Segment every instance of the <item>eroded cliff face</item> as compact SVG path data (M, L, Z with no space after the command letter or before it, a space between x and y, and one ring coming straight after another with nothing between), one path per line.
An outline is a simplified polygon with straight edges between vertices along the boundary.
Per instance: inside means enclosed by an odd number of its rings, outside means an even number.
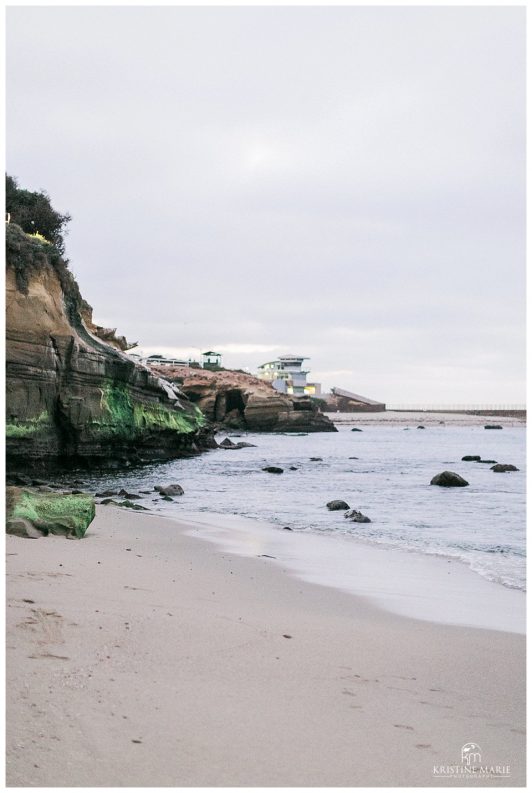
M8 232L6 285L7 289L6 340L7 375L6 382L7 456L10 467L42 463L126 463L166 459L191 453L213 444L202 412L175 385L165 381L91 333L82 319L84 306L74 280L63 265L58 266L51 246L29 237L19 227L9 224Z
M279 393L268 383L248 374L229 370L215 371L185 367L152 366L152 370L176 383L193 403L199 406L206 417L217 425L254 431L285 432L311 432L336 431L335 427L328 417L319 412L310 397L292 397Z

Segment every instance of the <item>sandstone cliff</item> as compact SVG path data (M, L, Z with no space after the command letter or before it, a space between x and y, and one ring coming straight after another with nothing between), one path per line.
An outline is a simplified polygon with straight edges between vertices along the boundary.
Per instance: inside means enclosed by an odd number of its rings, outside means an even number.
M8 464L19 467L30 463L93 462L115 461L120 464L165 459L191 453L206 445L211 445L205 419L198 407L190 402L177 387L163 380L90 332L82 317L89 309L82 299L74 279L54 247L37 237L27 235L15 224L6 225L7 300L6 339L7 376L6 395Z
M192 402L200 407L203 414L211 421L221 426L244 429L251 431L271 431L310 432L337 431L329 418L320 413L310 397L293 397L279 393L268 383L245 373L227 370L215 371L185 367L152 366L152 370L167 378L178 385Z

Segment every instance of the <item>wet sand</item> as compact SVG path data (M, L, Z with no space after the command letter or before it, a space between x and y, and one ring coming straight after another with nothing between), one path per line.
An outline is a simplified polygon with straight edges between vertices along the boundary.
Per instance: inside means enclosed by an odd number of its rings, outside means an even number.
M192 536L195 526L102 506L84 541L76 542L53 537L33 541L7 536L7 708L7 777L9 786L309 786L464 785L462 777L440 778L433 767L461 766L461 746L472 741L482 748L482 766L510 767L510 778L469 777L467 784L523 786L525 770L525 637L515 633L441 624L395 615L354 594L300 580L268 557L245 558Z

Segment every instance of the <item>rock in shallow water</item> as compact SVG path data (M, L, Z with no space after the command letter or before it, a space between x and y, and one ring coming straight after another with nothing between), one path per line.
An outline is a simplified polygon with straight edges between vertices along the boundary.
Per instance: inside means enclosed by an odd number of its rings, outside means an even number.
M241 441L235 444L229 438L225 438L219 445L218 443L218 448L230 450L235 450L245 448L253 448L257 445L247 442Z
M498 429L502 430L503 429L502 425L498 425L492 424L494 425L486 425L485 424L484 429L489 430L493 430Z
M344 510L349 510L350 506L346 502L342 500L332 500L326 504L327 508L331 511Z
M477 455L467 455L462 457L462 461L472 461L479 462L481 461L481 457Z
M431 485L435 485L443 487L462 487L470 485L464 478L454 472L449 471L445 471L433 477L430 483Z
M491 470L495 472L507 472L518 471L519 469L515 466L511 464L496 464L491 467Z
M172 484L165 486L155 486L154 490L160 493L161 496L176 496L183 495L184 491L182 487L178 484Z
M273 466L267 466L262 469L262 470L269 473L279 474L283 474L283 469L279 467Z
M353 510L345 513L344 516L347 520L348 519L353 522L362 523L367 523L371 522L370 518L365 515L359 511L353 509Z
M123 507L139 511L148 511L147 508L128 500L123 500L125 501L117 502L117 505Z

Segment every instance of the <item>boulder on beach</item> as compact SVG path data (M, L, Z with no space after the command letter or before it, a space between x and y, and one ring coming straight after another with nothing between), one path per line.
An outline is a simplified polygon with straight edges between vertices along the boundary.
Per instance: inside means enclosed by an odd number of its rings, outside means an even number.
M97 497L106 498L108 498L119 494L116 490L103 490L105 491L98 492L94 495Z
M425 428L425 426L421 425L420 425L416 427L418 428L416 429L424 430Z
M354 428L351 429L352 432L362 432L362 429L354 427Z
M6 490L6 532L32 538L36 538L50 534L61 535L70 538L82 538L95 516L95 503L93 498L87 494L67 495L56 493L43 493L32 490L9 486Z
M178 484L171 484L166 486L155 486L154 489L156 491L162 496L179 496L184 494L183 488Z
M462 461L472 461L479 462L481 461L481 457L477 455L467 455L462 457Z
M464 478L454 472L449 471L445 471L435 476L434 476L430 483L432 485L436 485L442 487L462 487L470 485Z
M359 511L353 509L345 513L344 516L347 519L353 522L362 523L367 523L371 522L370 518L365 515Z
M262 469L262 470L269 473L279 474L283 474L283 469L279 467L273 466L267 466Z
M519 469L515 466L511 464L496 464L491 467L491 471L498 472L507 472L518 471Z
M327 508L331 511L344 510L349 510L350 508L346 502L342 500L332 500L326 504Z
M498 429L502 430L503 429L502 425L500 425L494 424L484 425L484 429L489 430L494 430Z

